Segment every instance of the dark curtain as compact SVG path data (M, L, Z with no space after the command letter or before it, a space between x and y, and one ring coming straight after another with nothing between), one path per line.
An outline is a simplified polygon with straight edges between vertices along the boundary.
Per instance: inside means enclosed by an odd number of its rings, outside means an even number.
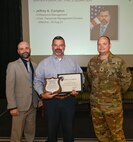
M17 45L20 40L22 40L21 29L21 1L19 0L1 0L0 3L0 29L0 54L1 52L0 59L0 98L5 98L5 86L6 72L7 64L11 61L15 60L18 58L17 49Z

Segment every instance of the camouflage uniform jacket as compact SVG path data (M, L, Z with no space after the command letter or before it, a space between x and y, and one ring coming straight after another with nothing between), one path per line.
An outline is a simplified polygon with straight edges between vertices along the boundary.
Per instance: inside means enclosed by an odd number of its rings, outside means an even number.
M126 66L124 61L121 58L110 53L110 54L107 60L100 61L99 56L97 56L93 57L88 64L87 72L89 79L91 82L91 94L90 99L92 107L93 106L99 106L105 110L110 109L113 107L115 111L115 107L117 109L121 109L122 105L122 99L121 94L125 92L129 87L131 83L132 77L131 79L131 74L129 70Z

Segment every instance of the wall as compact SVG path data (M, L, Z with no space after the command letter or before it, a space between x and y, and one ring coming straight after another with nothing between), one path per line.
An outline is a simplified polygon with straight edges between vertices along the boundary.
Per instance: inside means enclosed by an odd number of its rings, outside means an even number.
M73 55L69 56L74 59L80 66L85 67L87 66L88 62L89 61L91 57L94 57L91 55L81 55L83 56L79 55L80 56L76 55L78 56L71 56ZM118 55L123 58L127 64L127 66L132 67L133 67L133 55ZM38 63L43 59L47 57L48 56L32 56L32 60L36 62L37 63Z

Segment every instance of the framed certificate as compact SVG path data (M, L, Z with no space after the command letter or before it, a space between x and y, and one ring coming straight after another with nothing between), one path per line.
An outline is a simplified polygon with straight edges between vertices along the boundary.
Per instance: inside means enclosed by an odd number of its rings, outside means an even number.
M73 73L69 74L58 74L58 78L60 78L61 93L62 92L71 92L73 90L78 91L82 91L82 74L80 73Z

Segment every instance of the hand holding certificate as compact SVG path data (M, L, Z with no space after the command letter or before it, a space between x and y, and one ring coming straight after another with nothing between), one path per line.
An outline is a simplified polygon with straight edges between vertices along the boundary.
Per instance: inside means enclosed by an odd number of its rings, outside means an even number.
M58 77L56 78L52 78L46 79L45 91L46 91L54 93L68 92L72 92L74 90L78 92L78 91L82 91L82 75L79 73L73 73L71 74L58 74Z

